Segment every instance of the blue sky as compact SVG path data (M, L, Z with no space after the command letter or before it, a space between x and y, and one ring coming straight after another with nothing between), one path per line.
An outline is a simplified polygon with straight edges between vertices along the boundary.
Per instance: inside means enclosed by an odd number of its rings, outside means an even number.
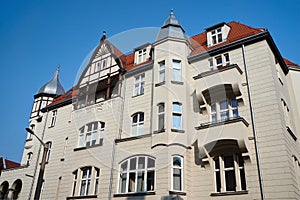
M60 76L63 85L66 90L73 86L77 72L83 60L90 51L98 44L104 29L109 37L127 30L146 27L160 27L169 14L169 10L173 8L176 16L189 36L202 32L205 28L221 22L237 21L253 27L267 28L270 32L282 55L294 62L300 64L299 38L300 34L300 0L277 0L272 3L257 0L247 1L198 1L161 1L156 0L146 1L130 1L62 0L43 1L39 0L1 0L0 5L0 67L2 76L0 80L2 87L0 102L1 107L0 156L17 161L21 160L26 133L24 129L28 126L29 116L33 101L33 96L41 86L51 78L58 64L62 65Z

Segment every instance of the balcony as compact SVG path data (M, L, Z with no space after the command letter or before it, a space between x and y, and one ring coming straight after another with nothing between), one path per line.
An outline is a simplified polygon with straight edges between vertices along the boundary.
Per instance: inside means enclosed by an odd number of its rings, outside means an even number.
M224 151L220 149L219 144L222 143L224 149L224 144L229 144L228 148L235 148L232 144L237 144L236 146L239 148L238 151L245 152L249 152L248 136L249 126L248 122L242 117L238 117L236 118L232 118L225 121L219 121L215 123L209 123L211 122L201 124L195 128L197 131L197 135L200 157L203 158L212 153L215 154L216 151Z
M241 95L240 88L241 83L242 79L242 71L237 64L232 64L232 65L220 67L216 70L205 72L193 77L195 81L196 89L196 95L201 106L202 105L206 103L210 103L213 98L219 98L223 96L234 96L236 97Z

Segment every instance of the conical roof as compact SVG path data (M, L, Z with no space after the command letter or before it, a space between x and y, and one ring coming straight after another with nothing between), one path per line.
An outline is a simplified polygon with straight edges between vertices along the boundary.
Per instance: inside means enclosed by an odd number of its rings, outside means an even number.
M54 75L50 81L45 84L38 90L38 94L50 94L58 96L59 95L63 94L65 91L59 80L59 67L58 67Z
M158 41L168 37L181 39L189 41L188 40L188 38L184 30L177 19L176 18L172 9L170 12L170 13L169 17L166 19L157 36L156 41Z

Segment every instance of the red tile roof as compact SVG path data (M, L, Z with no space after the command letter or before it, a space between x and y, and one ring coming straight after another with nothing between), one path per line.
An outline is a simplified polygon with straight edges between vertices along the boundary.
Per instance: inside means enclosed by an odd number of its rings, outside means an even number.
M286 65L289 66L295 66L299 67L299 65L295 63L294 63L289 60L285 58L283 58Z
M207 37L206 32L201 33L190 38L191 43L195 50L190 54L193 55L209 50L222 46L246 37L257 34L266 30L258 28L253 28L249 26L236 22L232 22L228 23L231 29L230 30L227 38L226 41L209 47L207 45Z
M10 160L5 159L1 157L0 160L0 170L3 169L8 169L18 167L20 166L20 163L15 162Z
M225 45L243 38L263 32L266 29L258 28L253 28L249 26L236 22L235 23L234 21L227 24L231 28L226 41L216 45L208 47L207 45L207 41L206 32L201 33L191 37L190 41L194 49L195 50L191 52L191 55L193 55ZM112 47L115 54L120 57L123 66L126 70L130 70L152 61L153 60L149 60L143 63L136 65L134 63L134 53L129 54L125 56L122 52L117 49L114 45L107 41L111 47ZM54 105L72 98L73 96L77 95L77 91L73 91L74 87L68 91L54 100L49 106ZM286 59L285 58L285 62L287 65L291 65L298 66L297 64L291 62ZM105 40L106 39L105 35L101 40Z

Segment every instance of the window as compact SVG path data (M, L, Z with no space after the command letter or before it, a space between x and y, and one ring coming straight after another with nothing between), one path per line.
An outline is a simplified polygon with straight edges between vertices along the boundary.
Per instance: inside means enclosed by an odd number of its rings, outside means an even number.
M155 159L152 158L148 156L135 156L123 161L120 165L119 190L119 193L128 193L143 192L154 191L155 187Z
M172 65L172 81L181 81L181 61L177 60L173 60Z
M145 78L145 74L142 74L135 77L134 89L135 87L134 92L134 96L135 96L139 95L144 94Z
M232 154L230 155L219 156L215 158L214 159L214 168L215 184L216 192L241 191L246 189L246 183L244 166L244 162L242 156L239 154Z
M182 128L182 104L180 103L173 103L172 106L172 128L174 129L181 130Z
M26 164L29 165L30 165L30 164L33 154L34 153L30 152L28 153L27 154L27 159Z
M78 147L84 147L84 146L88 147L98 145L103 145L104 131L105 127L105 123L103 122L93 122L84 126L79 129L79 134Z
M218 43L222 42L222 35L221 28L217 28L219 29L214 30L211 32L212 38L212 43L213 45Z
M287 127L291 128L291 121L289 115L289 111L290 111L288 106L285 100L283 99L281 99L283 111L284 112L284 116L285 122Z
M164 119L165 113L164 115L165 109L164 103L160 103L159 105L158 103L158 130L163 130L164 128Z
M74 171L73 173L73 177L72 196L78 196L76 195L83 196L93 195L97 194L99 185L100 169L99 169L95 167L87 166ZM76 191L77 189L77 185L79 186L78 191Z
M175 191L183 191L183 158L180 156L172 156L172 190Z
M146 61L147 60L147 56L146 49L142 49L138 51L137 59L138 59L136 64L138 64Z
M209 58L208 60L209 64L209 67L210 71L216 70L219 67L225 66L229 66L230 64L230 60L229 53L226 53L222 55L219 55L213 58Z
M214 123L218 122L219 121L225 121L231 119L237 118L238 116L238 105L236 100L225 100L223 101L217 102L212 104L211 107L211 113L210 111L211 118L211 122Z
M54 127L56 122L57 112L57 110L54 110L52 113L52 115L50 127Z
M49 162L52 145L52 142L48 142L45 144L49 147L48 148L46 159L46 162Z
M107 64L106 59L102 59L104 60L101 60L95 63L95 68L94 72L97 72L108 67L106 66Z
M159 83L165 82L165 61L161 61L163 62L159 62Z
M131 136L136 136L141 135L143 134L144 118L144 113L142 112L141 112L134 114L132 117L132 123L131 132Z

